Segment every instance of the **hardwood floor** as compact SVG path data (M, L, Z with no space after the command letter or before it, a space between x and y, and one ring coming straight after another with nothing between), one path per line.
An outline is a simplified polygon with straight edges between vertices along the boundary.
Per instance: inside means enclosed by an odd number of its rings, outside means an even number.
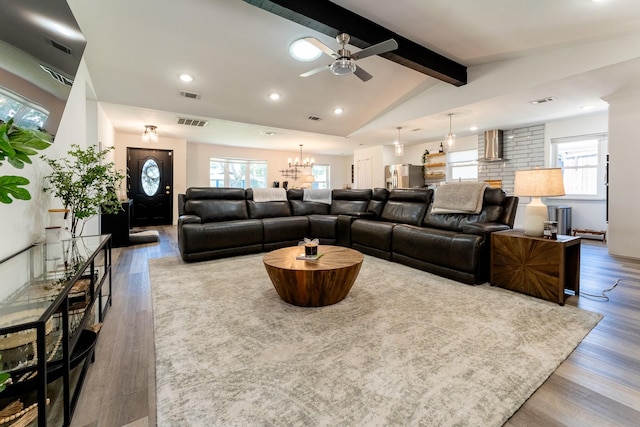
M636 426L640 417L640 261L615 258L608 255L605 244L583 239L581 254L581 297L570 296L565 303L601 313L606 316L556 371L507 422L506 426ZM105 320L96 349L96 360L89 370L71 426L130 427L155 426L155 373L152 310L147 262L149 258L178 256L175 226L157 227L161 237L160 243L113 249L113 271L114 289L113 304ZM610 301L589 297L583 294L600 295L603 290L611 287L619 279L623 279L609 295Z

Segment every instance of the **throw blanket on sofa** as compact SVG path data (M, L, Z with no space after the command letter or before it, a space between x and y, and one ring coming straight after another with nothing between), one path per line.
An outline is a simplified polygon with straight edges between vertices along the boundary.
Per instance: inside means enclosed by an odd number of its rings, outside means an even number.
M303 194L303 201L312 202L327 204L331 204L331 189L304 189Z
M288 201L286 190L283 188L253 188L253 201L256 202L284 201Z
M486 182L461 182L457 183L449 183L440 186L436 189L431 214L454 213L479 213L482 208L484 192L488 185Z

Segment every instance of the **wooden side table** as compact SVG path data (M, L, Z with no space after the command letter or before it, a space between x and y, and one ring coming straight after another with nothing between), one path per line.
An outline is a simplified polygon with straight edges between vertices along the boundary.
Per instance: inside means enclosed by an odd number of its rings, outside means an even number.
M520 292L564 305L567 290L578 296L579 292L580 262L580 238L571 236L559 235L556 241L537 237L527 236L520 230L509 230L492 233L491 238L491 264L490 281L492 285Z

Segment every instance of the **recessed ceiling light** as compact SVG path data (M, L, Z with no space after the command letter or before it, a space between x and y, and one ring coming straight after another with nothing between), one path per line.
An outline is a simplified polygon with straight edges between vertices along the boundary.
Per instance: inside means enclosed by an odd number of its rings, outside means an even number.
M263 135L269 136L273 136L276 135L276 132L270 131L261 131L260 133Z
M335 113L333 114L339 115L343 113L344 112L343 108L339 107L336 107L333 112Z
M269 94L269 97L270 99L275 101L280 99L281 97L281 95L279 93L273 92Z
M289 50L290 55L295 59L299 61L305 62L309 62L317 59L322 55L322 51L310 43L303 39L300 39L295 41L290 45Z
M184 73L183 73L179 75L179 79L184 82L189 82L193 81L193 77L191 75Z
M471 132L472 131L476 131L478 130L478 126L474 126L476 125L470 127Z

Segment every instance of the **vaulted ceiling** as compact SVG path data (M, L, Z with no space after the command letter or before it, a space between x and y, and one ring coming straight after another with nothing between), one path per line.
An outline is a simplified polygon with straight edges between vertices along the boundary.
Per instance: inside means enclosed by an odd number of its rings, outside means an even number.
M493 128L506 128L606 110L602 96L640 86L640 3L636 0L545 0L515 2L511 0L449 0L374 2L363 0L336 0L331 2L425 49L467 69L467 83L454 76L453 84L387 58L373 56L357 61L374 78L364 83L354 76L337 77L327 71L303 78L300 73L332 62L326 54L312 62L297 62L288 53L289 45L298 38L313 37L337 51L339 45L329 32L311 28L314 17L300 23L260 7L260 3L283 3L254 0L68 0L88 42L85 57L96 95L117 131L141 134L146 123L158 126L159 135L195 142L295 151L301 142L309 153L347 155L362 147L391 143L397 136L397 126L403 127L402 141L407 144L443 139L449 128L449 113L454 113L453 130L460 137ZM190 127L177 124L180 117L208 120L206 127ZM353 53L377 41L358 36L349 47ZM348 22L336 30L355 33L362 31ZM180 72L194 75L194 81L185 84L178 79ZM555 101L532 106L529 101L553 96ZM181 90L198 95L198 100L180 96ZM402 42L392 56L405 56ZM282 96L276 103L267 96L274 91ZM344 114L334 115L334 107L343 107ZM317 1L319 12L329 5Z

